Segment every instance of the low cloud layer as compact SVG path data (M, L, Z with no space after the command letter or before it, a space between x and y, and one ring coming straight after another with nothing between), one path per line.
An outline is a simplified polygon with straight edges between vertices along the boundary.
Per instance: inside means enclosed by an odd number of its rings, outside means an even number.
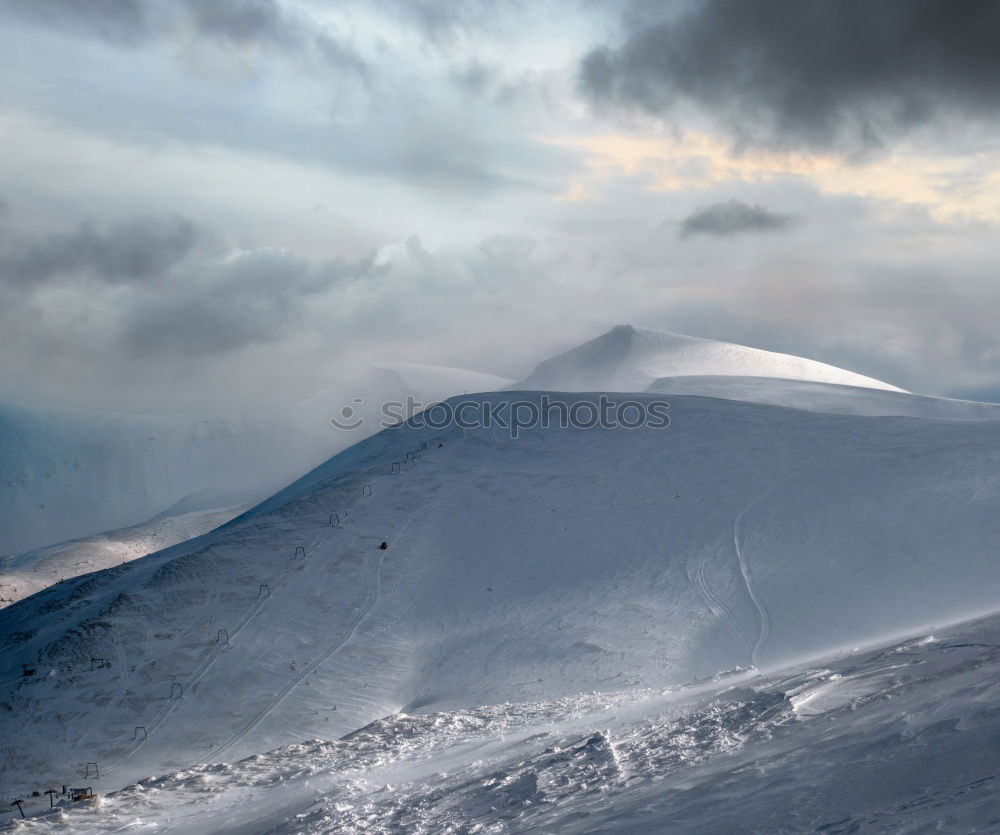
M699 0L684 12L675 4L641 4L630 18L634 26L621 45L596 47L583 59L581 86L594 102L637 108L669 119L675 116L679 105L692 103L717 117L738 141L781 147L835 148L853 151L875 147L941 117L995 120L1000 57L995 34L1000 28L1000 4L987 0L837 0Z
M600 205L585 208L595 220L568 236L493 235L469 243L426 244L415 236L358 257L323 257L282 247L238 247L195 220L174 216L141 216L27 239L14 230L22 215L13 208L0 226L4 266L34 264L31 276L0 271L1 398L22 397L101 408L143 408L208 412L271 403L294 402L380 360L440 363L520 377L538 360L621 321L808 356L919 391L988 390L1000 376L1000 350L992 312L997 304L988 230L948 229L925 220L917 227L873 228L857 200L832 207L817 196L798 195L797 213L818 218L795 234L802 256L787 255L785 236L756 234L784 217L751 202L716 201L686 219L690 235L748 235L747 247L694 247L665 234L654 216L658 196L633 191L623 203L634 207L629 223L609 228ZM870 253L847 266L827 242L831 233L844 250ZM59 256L37 264L32 259L47 246ZM910 243L904 250L896 246L902 233Z
M354 263L337 260L315 263L287 251L264 249L193 261L176 271L170 292L138 295L120 311L118 324L122 348L141 361L182 359L203 360L213 355L232 352L251 344L273 343L287 338L290 330L302 322L304 307L342 282L376 276L381 272L370 257Z
M679 232L681 238L703 235L719 237L731 237L746 234L776 232L787 228L794 224L795 216L773 212L760 205L752 205L736 199L711 205L698 209L682 221Z
M290 329L301 321L304 304L341 283L380 276L385 271L369 256L353 262L340 259L314 261L279 248L238 249L223 245L205 228L184 217L170 215L126 218L104 229L85 221L74 231L27 238L6 230L0 241L0 292L7 300L4 311L9 335L17 331L16 320L41 316L32 329L32 336L53 342L80 339L77 350L84 353L99 346L139 366L177 360L203 360L253 344L272 343L286 338ZM59 318L44 311L58 297L84 316L95 316L93 333L65 331Z
M502 331L504 310L522 312L542 274L532 259L533 240L513 235L492 235L470 247L428 249L417 236L356 258L310 256L279 247L244 248L232 245L198 222L176 215L127 217L105 226L83 221L75 230L28 236L18 230L16 213L11 225L0 223L0 331L4 348L0 362L0 398L15 393L98 408L129 402L144 408L224 410L226 401L255 404L299 399L379 359L416 359L414 348L427 351L428 359L482 367L482 356L468 347L488 318ZM461 334L454 345L445 346L453 333Z
M155 280L161 278L174 266L187 256L204 235L193 223L179 216L131 218L115 224L106 230L101 230L91 223L83 222L75 232L50 234L38 237L21 238L11 235L0 243L0 281L16 285L28 285L70 275L84 274L109 283Z

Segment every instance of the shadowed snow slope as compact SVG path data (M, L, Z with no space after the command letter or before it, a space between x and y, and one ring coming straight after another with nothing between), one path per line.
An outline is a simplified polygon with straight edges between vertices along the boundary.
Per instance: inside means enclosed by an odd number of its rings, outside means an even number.
M394 711L422 712L681 684L736 668L767 668L1000 608L1000 422L825 414L726 400L672 397L670 427L634 429L531 429L514 441L495 431L405 427L386 430L340 454L251 511L210 534L134 562L62 583L0 611L0 735L6 741L4 785L11 791L79 781L86 762L100 762L100 788L114 788L149 774L239 757L312 737L334 738ZM532 395L519 392L478 397L495 408ZM37 674L22 681L22 663L36 664Z
M210 488L239 489L250 499L260 500L327 457L377 430L379 408L386 399L404 401L408 394L425 403L469 391L500 389L510 380L458 369L401 364L380 366L298 405L249 414L224 416L111 414L79 410L37 409L0 405L0 557L144 522L190 494ZM344 405L371 418L355 431L342 433L328 422ZM365 402L359 411L356 398Z
M528 390L583 391L643 391L658 378L666 377L719 375L754 377L770 377L831 383L896 391L901 390L886 383L813 360L733 344L622 325L578 347L540 363L526 379L517 384L516 388Z

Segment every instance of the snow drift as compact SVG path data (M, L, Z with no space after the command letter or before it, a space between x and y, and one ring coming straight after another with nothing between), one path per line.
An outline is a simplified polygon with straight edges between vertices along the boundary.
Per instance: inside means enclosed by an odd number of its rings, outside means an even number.
M763 677L733 676L671 691L631 690L614 694L592 693L567 699L500 704L446 712L385 717L337 741L309 740L230 764L207 764L145 780L92 803L48 812L46 799L28 800L27 811L46 814L33 820L29 831L229 833L430 832L734 832L981 831L995 816L1000 726L994 692L1000 672L1000 618L993 619Z

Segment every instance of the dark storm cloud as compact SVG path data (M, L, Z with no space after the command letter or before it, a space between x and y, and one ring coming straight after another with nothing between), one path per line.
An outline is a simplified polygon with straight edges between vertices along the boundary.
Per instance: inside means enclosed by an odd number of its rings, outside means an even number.
M636 27L621 46L596 48L583 59L580 78L583 90L597 103L624 105L666 117L680 101L690 101L717 115L739 140L773 146L802 145L818 148L868 149L946 114L993 118L998 114L996 91L1000 83L1000 3L990 0L702 0L677 15L677 5L640 3L629 18ZM651 13L659 8L675 13L669 20Z
M295 27L291 26L274 0L244 0L238 3L231 0L185 0L184 4L200 32L206 35L223 38L238 42L272 42L280 44L296 43Z
M682 238L700 235L727 237L750 233L762 233L778 231L789 227L796 221L794 216L773 212L760 205L752 205L736 199L699 208L681 222L679 233Z
M103 231L89 223L84 223L73 233L57 233L26 239L6 238L0 251L0 282L12 284L37 284L63 275L85 273L108 283L119 283L153 280L162 276L187 256L203 237L203 233L191 222L181 217L169 215L158 217L137 217L120 222Z
M12 0L0 5L0 15L86 37L95 37L117 45L134 46L171 37L179 31L193 31L204 40L239 45L259 45L272 47L295 55L314 54L326 63L364 75L367 70L366 64L350 45L333 33L320 29L303 17L292 12L276 0L88 0L84 3L79 0Z
M412 22L425 37L432 41L446 41L466 31L492 27L512 12L519 11L524 5L523 0L508 0L508 4L500 5L484 0L451 0L447 3L440 0L380 0L380 4L390 12Z
M47 0L43 3L36 0L8 0L0 6L0 14L73 33L96 37L117 44L137 44L148 37L148 18L146 4L141 0L90 0L83 2L76 0Z
M288 12L277 0L184 0L184 4L198 32L203 36L240 44L266 44L292 52L312 48L325 62L366 75L367 65L347 42L312 25L304 19Z

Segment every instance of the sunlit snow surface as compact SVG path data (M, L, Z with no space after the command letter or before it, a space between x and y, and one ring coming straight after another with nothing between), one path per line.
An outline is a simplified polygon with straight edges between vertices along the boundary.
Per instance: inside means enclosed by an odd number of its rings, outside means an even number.
M781 379L841 385L896 392L902 391L887 383L813 360L734 344L629 326L622 325L586 343L542 362L515 388L527 390L584 391L643 391L660 378L720 376Z
M0 608L29 596L55 583L87 573L115 566L201 535L232 519L247 509L247 505L220 506L210 509L166 514L135 526L46 547L11 557L0 557Z
M1000 618L993 618L909 641L760 677L745 671L669 691L638 690L420 715L390 715L338 741L301 743L230 764L203 766L144 781L85 806L9 824L13 831L138 832L376 832L713 832L992 831L1000 823Z

